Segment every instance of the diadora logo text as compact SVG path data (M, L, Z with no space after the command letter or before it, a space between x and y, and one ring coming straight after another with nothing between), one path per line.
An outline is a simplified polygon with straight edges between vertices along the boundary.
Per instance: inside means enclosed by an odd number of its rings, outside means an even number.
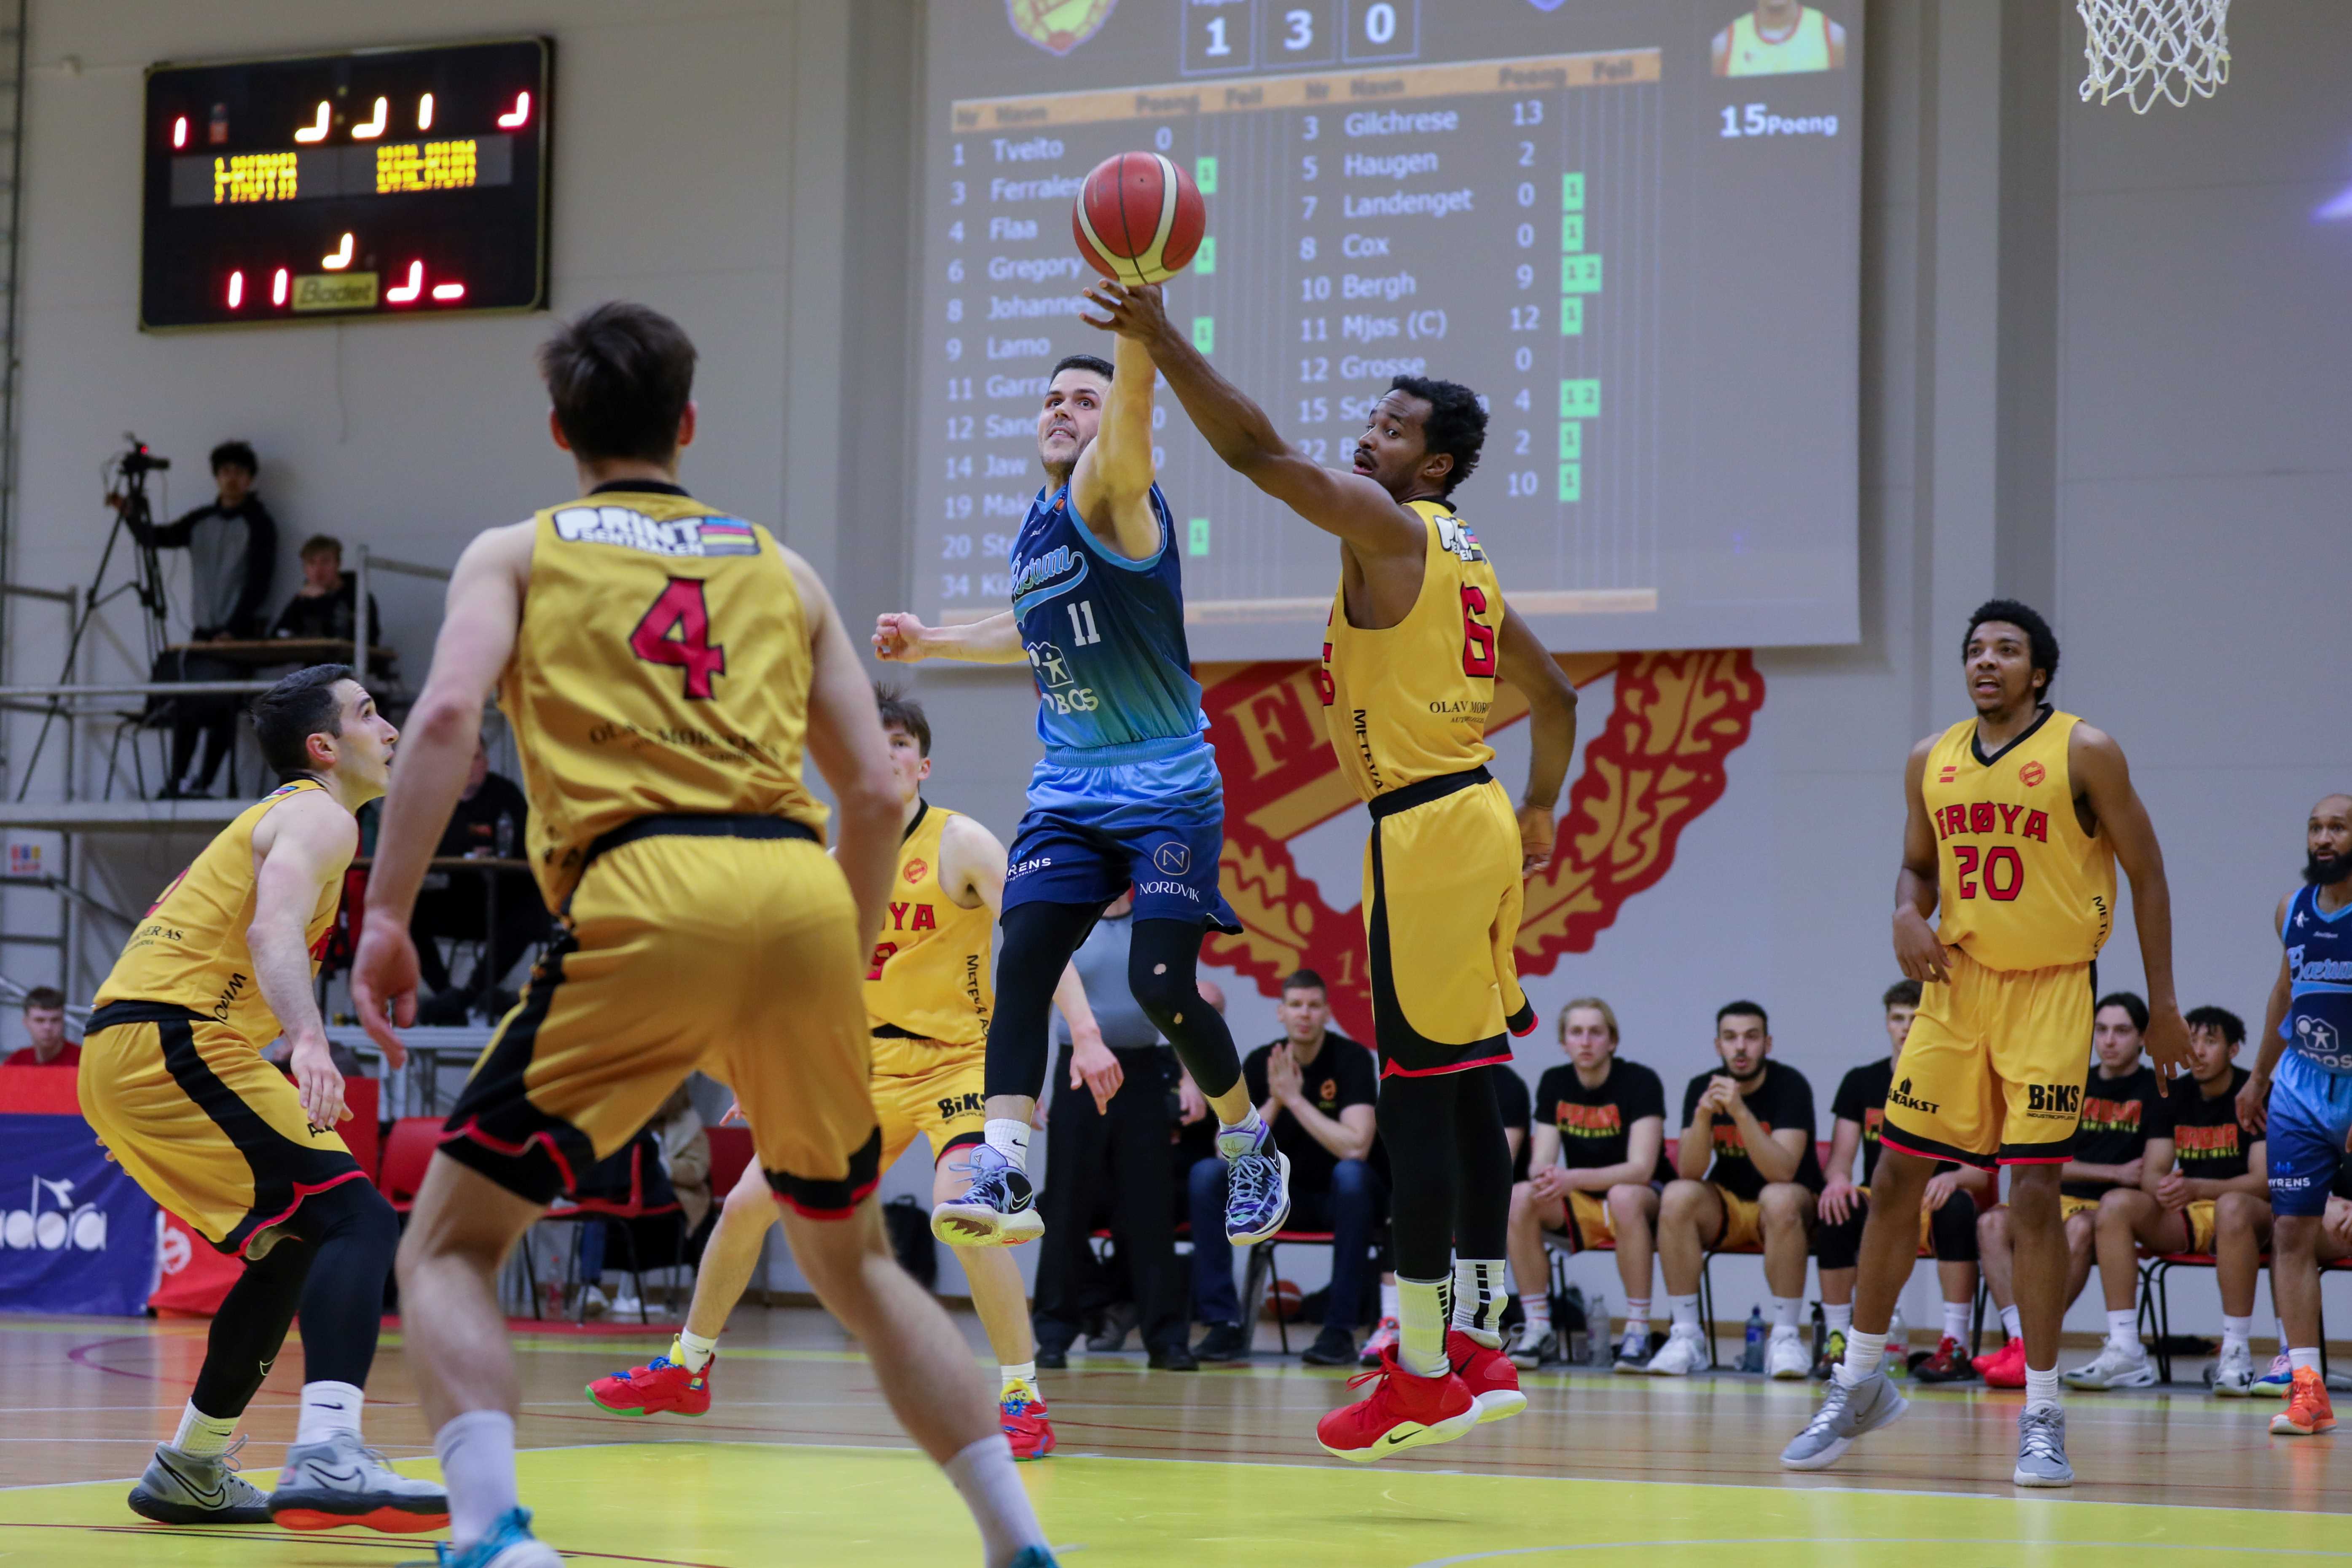
M30 1184L29 1207L0 1214L0 1246L13 1250L58 1250L66 1248L92 1252L105 1251L108 1244L108 1215L94 1204L74 1204L75 1181L35 1177Z

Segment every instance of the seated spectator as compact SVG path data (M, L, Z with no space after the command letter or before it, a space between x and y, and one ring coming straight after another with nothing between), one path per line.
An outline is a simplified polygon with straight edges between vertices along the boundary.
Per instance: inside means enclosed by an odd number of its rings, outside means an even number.
M1653 1375L1685 1376L1710 1364L1710 1326L1698 1322L1698 1290L1708 1249L1761 1247L1772 1307L1766 1367L1772 1378L1804 1378L1811 1365L1800 1340L1798 1323L1822 1173L1815 1145L1815 1110L1811 1085L1800 1071L1769 1059L1771 1044L1766 1010L1752 1001L1734 1001L1717 1011L1716 1044L1722 1070L1700 1073L1687 1085L1675 1163L1678 1173L1661 1197L1656 1242L1672 1318L1667 1342L1643 1369Z
M2140 1186L2152 1107L2159 1097L2156 1074L2140 1061L2147 1008L2136 994L2119 991L2099 999L2095 1011L2093 1047L2095 1060L2087 1077L2074 1153L2063 1168L2061 1205L2070 1260L2065 1301L2069 1308L2084 1288L2093 1258L2097 1209L2109 1190ZM1990 1387L2024 1387L2023 1342L2012 1289L2012 1250L2006 1206L1989 1208L1979 1222L1979 1251L1986 1286L2009 1338L1999 1351L1973 1363Z
M1888 988L1881 999L1891 1051L1847 1073L1832 1102L1833 1127L1827 1183L1820 1194L1816 1250L1826 1331L1815 1358L1812 1376L1824 1381L1844 1358L1845 1339L1852 1330L1859 1246L1869 1206L1870 1184L1881 1154L1881 1123L1921 994L1920 982L1906 979ZM1942 1295L1943 1325L1937 1347L1913 1371L1923 1383L1958 1382L1977 1377L1967 1349L1977 1277L1979 1199L1989 1205L1994 1187L1993 1173L1941 1161L1923 1195L1922 1242L1936 1257ZM1860 1185L1850 1180L1857 1149L1863 1162Z
M1327 987L1318 973L1303 969L1285 979L1277 1009L1284 1037L1250 1053L1244 1062L1244 1083L1288 1164L1292 1208L1287 1228L1332 1232L1331 1274L1324 1324L1302 1359L1313 1365L1349 1365L1358 1358L1353 1328L1361 1312L1370 1245L1384 1194L1368 1158L1374 1137L1379 1074L1369 1049L1330 1030ZM1247 1354L1248 1343L1223 1225L1227 1166L1220 1158L1195 1163L1190 1173L1195 1307L1209 1330L1194 1351L1202 1361L1231 1361Z
M2136 1296L2138 1274L2136 1244L2156 1254L2230 1252L2232 1267L2221 1269L2223 1342L2215 1379L2229 1374L2242 1392L2252 1381L2250 1337L2259 1260L2271 1226L2263 1134L2240 1123L2236 1098L2251 1073L2232 1061L2246 1035L2242 1020L2223 1008L2208 1005L2188 1013L2191 1080L2148 1102L2141 1181L2137 1186L2112 1186L2102 1195L2095 1220L2095 1246L2107 1311L2107 1340L2093 1361L2064 1374L2066 1386L2086 1390L2153 1385L2158 1371L2138 1333Z
M139 528L141 543L157 549L186 548L191 557L193 642L251 639L261 636L263 607L273 575L277 547L277 524L255 491L258 460L249 444L233 439L215 447L209 457L217 499L163 526ZM195 697L168 699L174 733L165 799L207 795L234 742L240 704L235 697ZM156 679L205 681L240 679L247 671L201 654L166 655L154 672ZM189 771L200 735L205 742L202 767L193 777Z
M352 640L356 632L356 582L341 571L342 545L332 536L317 533L305 542L299 551L303 580L269 629L271 638L328 639ZM380 635L382 624L373 594L368 604L372 641Z
M41 986L29 989L23 1001L23 1023L30 1043L10 1054L1 1065L12 1067L40 1066L79 1067L82 1047L66 1037L65 994L56 987Z
M524 870L475 872L429 869L415 907L410 929L417 949L422 983L433 993L418 1005L419 1024L457 1026L477 1010L495 1018L514 1005L515 997L499 984L529 947L546 939L550 920L533 879ZM467 784L436 850L436 858L517 858L526 855L528 812L524 795L513 782L489 771L486 749L478 742ZM484 941L486 948L462 987L454 985L436 939ZM488 930L489 878L498 879L497 930Z
M1626 1325L1617 1369L1639 1373L1649 1359L1652 1263L1661 1193L1676 1173L1664 1153L1663 1084L1652 1068L1618 1058L1619 1026L1612 1008L1597 996L1570 1001L1559 1016L1559 1038L1570 1062L1546 1070L1536 1088L1538 1108L1528 1172L1513 1187L1508 1232L1513 1275L1520 1283L1525 1321L1510 1357L1522 1368L1554 1364L1567 1360L1565 1340L1551 1325L1543 1234L1567 1236L1574 1250L1613 1245L1625 1301ZM1606 1336L1609 1325L1595 1322L1591 1331Z

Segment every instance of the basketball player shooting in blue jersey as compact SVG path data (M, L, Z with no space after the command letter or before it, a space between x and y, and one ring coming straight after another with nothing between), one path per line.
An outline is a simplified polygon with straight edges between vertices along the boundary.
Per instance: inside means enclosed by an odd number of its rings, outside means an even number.
M1288 1215L1287 1163L1250 1100L1224 1020L1199 996L1195 972L1205 928L1241 929L1219 891L1223 795L1184 634L1181 569L1167 504L1155 481L1151 432L1154 363L1142 345L1121 340L1113 363L1075 354L1055 367L1037 421L1039 456L1046 475L1012 548L1012 609L976 623L932 628L908 613L880 616L874 638L877 657L895 663L938 658L992 663L1029 662L1039 699L1037 728L1045 753L1034 770L1004 884L995 1005L987 1037L985 1143L971 1152L974 1182L966 1195L936 1207L933 1232L953 1246L1016 1245L1043 1233L1025 1165L1032 1118L1048 1070L1047 1016L1055 984L1104 907L1133 885L1136 900L1129 978L1134 998L1164 1034L1222 1122L1216 1147L1229 1163L1226 1234L1240 1245L1274 1235Z

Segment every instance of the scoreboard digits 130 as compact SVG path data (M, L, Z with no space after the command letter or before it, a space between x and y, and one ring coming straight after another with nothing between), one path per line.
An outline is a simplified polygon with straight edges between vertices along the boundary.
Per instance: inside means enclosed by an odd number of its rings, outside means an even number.
M146 78L141 326L150 329L542 308L546 294L548 132L553 41L544 37L237 62L152 67Z

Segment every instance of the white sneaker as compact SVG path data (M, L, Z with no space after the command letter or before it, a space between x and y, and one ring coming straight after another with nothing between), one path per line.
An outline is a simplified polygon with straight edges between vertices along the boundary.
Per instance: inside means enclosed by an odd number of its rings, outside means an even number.
M1773 1380L1805 1380L1811 1372L1811 1360L1795 1329L1775 1327L1769 1340L1765 1358L1767 1376Z
M2250 1397L2254 1373L2251 1348L2244 1344L2225 1342L2210 1381L2215 1397L2240 1399Z
M376 1451L367 1448L357 1432L337 1431L322 1442L290 1447L267 1506L274 1522L293 1531L322 1531L356 1523L385 1532L406 1533L446 1529L449 1522L447 1498L441 1483L394 1472Z
M611 1316L615 1319L640 1317L645 1316L642 1300L635 1295L623 1294L611 1300L609 1310Z
M2072 1389L2092 1391L2117 1388L2153 1386L2158 1380L2156 1368L2145 1347L2136 1342L2126 1346L2111 1341L2103 1346L2095 1361L2063 1374L2061 1383Z
M1709 1360L1706 1344L1700 1331L1695 1326L1676 1324L1671 1328L1667 1342L1643 1370L1649 1375L1668 1376L1687 1376L1707 1367Z
M600 1287L593 1284L581 1286L576 1303L577 1309L582 1317L589 1319L601 1319L610 1314L610 1303Z
M1508 1348L1507 1356L1514 1365L1525 1370L1532 1370L1547 1364L1556 1364L1560 1359L1558 1342L1550 1325L1530 1319L1523 1322L1517 1338Z

